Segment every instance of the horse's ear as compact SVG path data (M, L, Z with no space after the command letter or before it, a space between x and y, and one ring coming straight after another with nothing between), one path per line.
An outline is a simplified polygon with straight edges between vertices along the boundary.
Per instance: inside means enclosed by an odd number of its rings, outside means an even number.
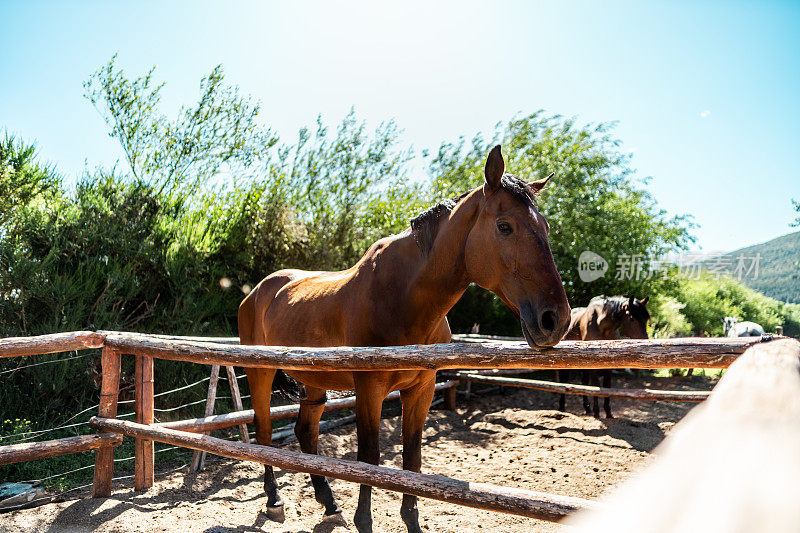
M647 296L641 300L641 303L646 306L649 300L649 296Z
M628 308L629 310L633 308L635 300L635 298L634 296L630 296L628 302Z
M534 181L529 183L529 187L534 194L538 194L546 185L549 181L554 175L554 173L550 173L546 178L540 180Z
M485 166L485 180L487 185L492 189L496 189L500 186L502 177L505 170L505 164L501 152L501 146L497 145L489 153Z

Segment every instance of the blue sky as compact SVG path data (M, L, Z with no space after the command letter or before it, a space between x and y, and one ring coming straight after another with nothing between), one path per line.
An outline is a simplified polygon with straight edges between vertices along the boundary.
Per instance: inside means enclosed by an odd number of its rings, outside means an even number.
M82 96L82 82L115 53L128 74L138 74L158 64L158 77L168 82L163 101L168 112L197 99L199 79L217 64L224 64L227 80L262 101L264 121L289 142L301 125L311 125L320 112L330 122L338 121L352 107L371 124L394 117L405 131L404 140L420 149L480 131L491 132L498 121L542 108L587 122L620 121L615 132L631 153L639 176L652 176L649 187L661 206L672 214L691 213L699 225L694 233L704 251L730 250L788 233L794 216L789 198L800 198L800 3L780 2L568 2L405 2L392 5L384 2L258 2L28 2L0 2L0 127L38 145L41 157L52 162L67 176L77 176L87 164L111 164L121 155L98 114Z

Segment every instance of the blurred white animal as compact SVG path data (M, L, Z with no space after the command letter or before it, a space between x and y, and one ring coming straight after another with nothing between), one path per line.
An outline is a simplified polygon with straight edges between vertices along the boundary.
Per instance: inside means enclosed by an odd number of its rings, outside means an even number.
M725 317L723 320L723 327L725 335L729 337L741 337L760 336L765 334L763 327L756 323L748 321L742 322L738 322L737 317Z

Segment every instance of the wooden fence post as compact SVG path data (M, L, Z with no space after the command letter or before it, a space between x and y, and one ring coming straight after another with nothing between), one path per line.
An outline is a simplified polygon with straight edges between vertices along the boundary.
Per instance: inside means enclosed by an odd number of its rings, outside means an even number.
M205 411L205 416L207 417L213 414L216 397L216 392L219 375L220 365L212 365L206 404ZM205 461L206 453L205 451L195 450L192 457L191 469L193 472L197 472L203 469Z
M120 375L120 354L112 348L104 347L101 356L102 378L98 412L98 416L106 418L115 418L117 413ZM110 496L113 476L114 446L104 446L95 452L95 463L93 487L93 497L97 498Z
M243 411L243 406L234 367L232 366L226 366L226 369L233 403L236 411ZM247 430L247 424L244 423L239 426L241 442L250 443L248 428Z
M152 424L154 420L154 377L153 372L154 362L152 357L137 355L135 361L135 418L137 423L144 424ZM143 491L153 486L154 480L154 440L135 438L135 464L134 487L135 491Z
M456 410L457 394L457 388L461 381L457 381L454 385L448 388L444 392L444 406L446 410Z

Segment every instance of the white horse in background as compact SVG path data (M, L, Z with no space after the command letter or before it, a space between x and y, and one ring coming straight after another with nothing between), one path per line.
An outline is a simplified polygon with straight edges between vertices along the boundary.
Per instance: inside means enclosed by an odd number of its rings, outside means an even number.
M723 320L723 324L724 334L728 337L741 337L760 336L765 334L764 330L762 326L756 323L748 321L738 322L738 318L734 317L725 317Z

